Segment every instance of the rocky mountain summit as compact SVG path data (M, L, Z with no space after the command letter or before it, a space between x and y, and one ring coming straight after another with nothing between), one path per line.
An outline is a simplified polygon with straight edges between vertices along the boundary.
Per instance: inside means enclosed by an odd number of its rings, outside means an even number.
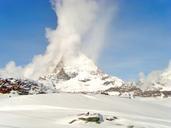
M86 57L85 55L81 54L77 56L77 57L70 60L65 60L67 59L62 58L60 62L58 63L53 72L45 76L41 77L40 76L39 82L51 86L55 86L56 89L61 92L94 92L103 91L108 89L112 87L119 87L123 85L124 83L125 82L120 79L119 78L110 76L102 72L93 62L93 61Z

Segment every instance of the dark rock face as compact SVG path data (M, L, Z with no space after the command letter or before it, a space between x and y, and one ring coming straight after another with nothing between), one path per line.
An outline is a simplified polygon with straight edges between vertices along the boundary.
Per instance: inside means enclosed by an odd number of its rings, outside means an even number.
M65 63L61 60L57 65L54 70L53 73L57 73L58 72L63 68L64 64Z
M7 94L11 92L11 91L15 91L20 95L36 94L40 94L44 93L43 94L47 92L49 89L43 85L34 81L28 80L24 80L11 78L5 79L0 78L0 93L5 94Z
M113 85L115 84L115 81L107 81L102 84L104 85L114 84Z
M61 69L57 75L57 79L62 80L69 80L70 78L71 77L67 74L65 72L63 68L61 68Z
M143 97L154 97L161 96L161 92L159 91L144 91L142 94Z
M113 92L111 91L123 93L125 92L129 92L140 93L142 92L142 90L134 86L121 85L123 86L119 87L113 87L105 91L106 92Z
M161 92L165 95L163 96L166 97L171 96L171 91L163 91Z
M87 82L91 80L92 79L84 79L79 81L83 82Z

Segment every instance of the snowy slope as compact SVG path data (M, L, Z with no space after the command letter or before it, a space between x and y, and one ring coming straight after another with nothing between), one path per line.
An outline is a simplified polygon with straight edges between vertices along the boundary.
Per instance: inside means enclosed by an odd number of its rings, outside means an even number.
M67 60L64 56L61 60L57 65L53 72L47 75L40 78L39 82L50 86L55 86L58 91L67 92L95 92L104 90L108 89L112 87L119 87L125 83L120 79L116 77L112 77L102 72L93 62L93 61L88 58L84 55L80 53L80 54L75 57L68 59Z
M92 127L97 128L95 127L102 128L114 128L112 127L119 128L171 128L171 98L164 99L142 98L135 99L131 100L126 98L121 98L112 96L96 95L71 94L61 93L59 94L48 94L42 95L24 96L8 98L2 97L0 95L0 128L71 128L88 128ZM86 113L88 112L93 113L98 113L103 116L103 120L100 124L94 123L87 123L80 121L70 124L71 121L78 118L78 114ZM106 119L114 116L116 119L112 121L109 121Z

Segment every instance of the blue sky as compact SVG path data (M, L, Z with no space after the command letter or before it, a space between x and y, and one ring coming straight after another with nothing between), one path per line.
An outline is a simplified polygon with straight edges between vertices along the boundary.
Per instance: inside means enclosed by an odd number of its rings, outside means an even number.
M105 71L110 74L118 76L124 79L136 79L140 71L141 72L148 73L154 70L166 68L171 57L171 0L116 0L118 8L117 16L113 19L107 41L106 46L103 50L98 65ZM47 43L45 36L45 27L55 28L56 24L56 18L55 14L51 8L49 0L0 0L0 66L1 68L5 66L5 64L12 60L16 61L17 65L24 65L30 62L33 56L40 53L44 53Z

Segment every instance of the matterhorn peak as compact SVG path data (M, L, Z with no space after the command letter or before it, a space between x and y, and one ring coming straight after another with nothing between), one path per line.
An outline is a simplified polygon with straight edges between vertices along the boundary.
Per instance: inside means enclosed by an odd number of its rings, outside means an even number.
M53 84L53 87L55 84L56 89L63 92L94 92L101 91L114 87L123 85L124 82L118 78L116 77L112 77L104 73L98 68L94 62L85 55L81 53L76 56L68 58L63 56L54 69L53 72L43 77L40 78L44 78L39 80L39 82L46 84Z
M60 68L61 67L62 67L66 70L64 71L71 72L81 72L79 71L83 72L88 71L86 72L97 71L98 69L95 63L85 55L83 53L79 53L79 54L73 56L67 57L62 57L62 58L58 64L57 63L56 70Z

